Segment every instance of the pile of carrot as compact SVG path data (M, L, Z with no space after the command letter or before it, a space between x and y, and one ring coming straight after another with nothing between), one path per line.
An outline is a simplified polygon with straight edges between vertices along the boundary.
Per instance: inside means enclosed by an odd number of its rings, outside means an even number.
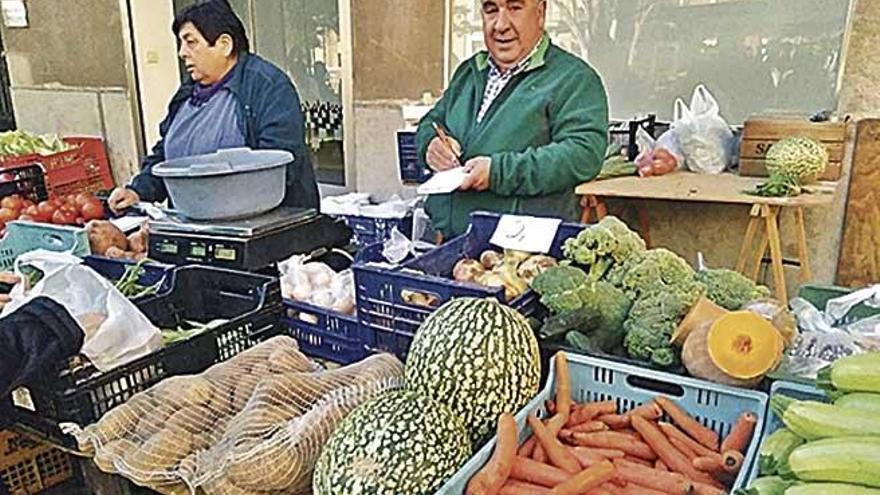
M532 413L527 419L533 433L522 445L518 444L517 424L511 414L499 417L495 450L487 465L470 480L465 495L724 495L743 465L743 456L751 440L757 419L754 413L744 412L722 442L717 433L701 424L670 399L660 396L627 412L619 412L615 401L573 403L568 363L564 352L555 355L556 369L556 401L547 401L548 419L542 420Z

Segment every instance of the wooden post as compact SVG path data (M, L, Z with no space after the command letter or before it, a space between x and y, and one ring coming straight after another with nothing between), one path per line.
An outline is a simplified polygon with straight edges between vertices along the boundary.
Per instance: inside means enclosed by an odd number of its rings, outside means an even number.
M798 235L798 246L800 266L801 269L800 274L802 283L808 283L812 281L812 275L807 244L806 230L805 225L805 216L803 207L798 207L795 209L795 213Z
M753 249L752 243L753 244L756 233L759 226L761 209L760 205L756 204L751 207L750 218L741 248L736 267L736 270L744 275L748 276L746 273L746 264L748 263L750 250Z
M771 256L771 264L777 299L784 303L788 301L780 236L778 222L780 207L772 206L764 206L764 212Z

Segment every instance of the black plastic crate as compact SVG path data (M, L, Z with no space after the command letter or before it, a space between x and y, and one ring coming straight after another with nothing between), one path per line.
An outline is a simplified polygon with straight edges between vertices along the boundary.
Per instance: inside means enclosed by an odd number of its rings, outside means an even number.
M216 363L224 361L280 332L282 304L279 281L275 277L202 266L189 266L174 269L170 287L156 295L134 302L158 328L174 328L186 320L204 322L227 318L228 322L185 341L170 345L150 355L105 373L89 368L72 372L67 369L29 387L36 414L29 414L16 407L15 418L29 433L35 433L58 446L72 447L72 438L61 433L57 426L58 422L72 422L83 426L93 423L109 410L166 378L177 375L199 373Z
M104 277L113 282L118 282L123 276L127 268L136 264L134 261L112 259L100 256L88 255L83 260L84 264L91 268ZM171 288L172 280L171 274L176 266L149 262L142 265L143 272L138 279L138 285L145 287L150 287L160 283L161 285L158 292L166 292Z
M48 192L45 181L45 174L41 166L37 164L4 168L0 168L0 198L15 194L36 202L45 201L48 197Z

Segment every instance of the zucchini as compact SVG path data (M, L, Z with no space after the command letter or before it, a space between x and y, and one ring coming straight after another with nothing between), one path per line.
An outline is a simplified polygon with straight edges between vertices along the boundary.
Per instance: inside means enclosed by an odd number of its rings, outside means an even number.
M816 383L821 388L835 396L841 393L850 392L880 392L880 353L864 353L840 358L832 364L822 369L818 372Z
M788 488L783 495L880 495L880 490L866 487L841 483L809 483L807 484L801 484Z
M761 477L756 479L750 484L748 488L736 490L733 495L784 495L786 489L796 483L790 480L785 480L777 476L770 476L768 477Z
M770 408L792 432L808 441L824 438L870 435L880 436L880 418L857 409L844 408L839 406L812 401L799 401L783 395L776 395L770 399Z
M797 447L803 444L804 440L787 428L780 428L764 439L759 452L758 466L760 475L766 476L776 474L779 466L785 462L792 451Z
M836 482L854 483L872 487L880 487L880 452L880 437L859 436L854 437L830 438L807 443L794 449L785 463L779 467L780 476L786 479L797 479L803 481ZM849 492L835 492L842 495Z
M833 403L837 406L845 408L858 409L868 413L880 414L880 394L866 393L861 392L857 393L853 393L842 396Z

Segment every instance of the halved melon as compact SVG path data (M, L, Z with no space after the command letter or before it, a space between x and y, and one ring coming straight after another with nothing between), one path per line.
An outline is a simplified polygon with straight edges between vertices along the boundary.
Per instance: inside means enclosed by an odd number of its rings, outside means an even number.
M714 322L718 318L729 312L727 310L719 306L704 296L701 296L683 319L674 332L671 338L672 343L679 346L683 346L688 336L697 326L706 321Z
M779 364L784 346L783 338L777 329L769 322L760 316L750 311L736 311L724 315L713 323L707 337L709 355L714 364L724 372L732 377L746 380L764 375Z

